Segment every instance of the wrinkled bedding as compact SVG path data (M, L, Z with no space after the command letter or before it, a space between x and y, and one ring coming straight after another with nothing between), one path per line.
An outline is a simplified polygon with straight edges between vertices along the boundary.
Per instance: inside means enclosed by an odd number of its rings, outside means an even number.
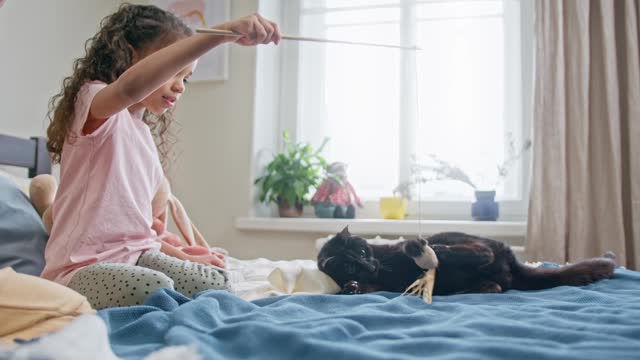
M604 358L627 359L637 358L640 345L640 273L618 268L614 278L583 287L561 287L540 291L512 291L502 294L471 294L434 297L433 305L426 304L419 298L384 292L354 296L320 294L270 297L249 302L235 295L221 291L202 292L193 300L171 290L159 290L151 295L144 306L106 309L98 313L107 325L112 348L115 354L126 359L138 359L167 346L195 345L205 359L243 359L249 358L272 359L415 359L419 358L448 359L600 359Z

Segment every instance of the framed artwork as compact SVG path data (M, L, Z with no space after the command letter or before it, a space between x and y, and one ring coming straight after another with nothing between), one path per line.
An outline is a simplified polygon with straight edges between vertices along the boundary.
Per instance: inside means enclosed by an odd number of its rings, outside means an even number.
M228 21L230 18L230 0L153 0L149 3L165 10L172 12L194 30L198 28L209 27ZM199 59L198 64L190 81L203 81L228 80L228 44L216 47Z

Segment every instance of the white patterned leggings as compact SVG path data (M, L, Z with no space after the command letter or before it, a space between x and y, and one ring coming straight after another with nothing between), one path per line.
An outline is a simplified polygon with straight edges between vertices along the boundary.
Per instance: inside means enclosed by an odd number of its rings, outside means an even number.
M224 272L214 267L179 259L165 254L157 250L143 252L136 265L117 263L99 263L88 266L78 271L72 278L68 286L86 297L91 305L97 310L109 307L129 306L142 304L147 296L158 288L166 288L173 289L189 297L193 297L198 292L211 289L224 290L229 290L227 277Z

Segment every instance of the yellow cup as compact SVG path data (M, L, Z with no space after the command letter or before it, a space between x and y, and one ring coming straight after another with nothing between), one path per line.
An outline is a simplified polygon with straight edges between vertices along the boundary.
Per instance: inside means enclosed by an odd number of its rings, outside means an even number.
M380 200L380 213L384 219L404 219L406 216L407 205L408 203L406 198L402 197L381 197Z

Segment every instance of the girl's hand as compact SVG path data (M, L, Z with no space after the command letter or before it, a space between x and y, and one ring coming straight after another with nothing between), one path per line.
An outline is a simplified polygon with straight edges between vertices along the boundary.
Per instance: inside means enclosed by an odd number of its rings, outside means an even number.
M193 248L185 248L184 250L177 247L166 241L166 239L160 238L161 247L160 251L170 256L183 260L188 260L194 262L203 264L208 266L212 265L225 268L224 259L225 255L206 248L206 252L201 250L196 250Z
M278 45L281 39L281 34L277 24L264 18L261 15L257 14L247 16L237 19L231 21L215 27L215 28L223 30L229 30L245 36L239 37L229 37L229 41L235 42L241 45L247 46L251 46L259 44L267 44L272 42Z
M194 255L187 255L186 260L202 264L209 266L210 265L216 266L221 268L225 268L225 264L222 258L225 257L221 254L213 253L214 254Z

